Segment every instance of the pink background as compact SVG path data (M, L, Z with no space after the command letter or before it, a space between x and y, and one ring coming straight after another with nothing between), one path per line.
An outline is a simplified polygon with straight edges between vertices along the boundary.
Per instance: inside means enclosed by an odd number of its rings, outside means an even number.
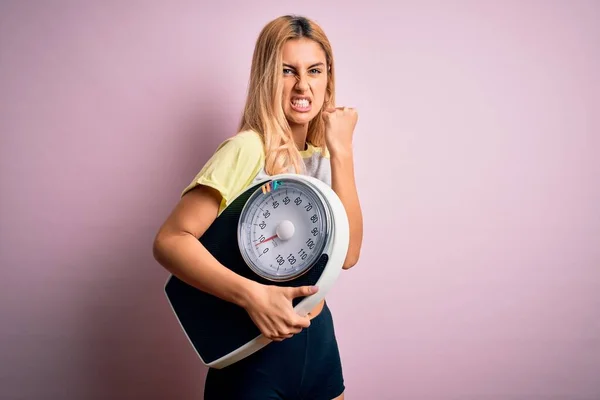
M285 13L303 13L321 22L333 44L337 63L339 103L359 108L360 120L356 132L356 170L365 219L364 249L358 266L344 273L329 298L343 357L348 399L476 400L600 400L600 45L600 3L593 1L431 1L372 6L373 2L257 2L143 1L11 1L0 4L0 174L1 182L0 399L200 399L205 371L180 330L162 292L167 273L151 258L152 237L181 192L219 142L235 132L243 102L255 37L266 21Z

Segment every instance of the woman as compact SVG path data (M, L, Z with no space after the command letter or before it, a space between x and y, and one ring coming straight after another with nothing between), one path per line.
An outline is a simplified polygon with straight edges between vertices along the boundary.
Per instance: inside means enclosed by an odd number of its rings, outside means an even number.
M275 342L250 356L222 370L209 369L205 386L205 399L343 399L344 385L341 363L331 315L324 300L304 318L293 311L292 298L313 293L319 288L305 287L294 288L263 285L237 275L218 263L198 240L219 214L235 197L254 182L279 173L292 172L311 175L329 184L344 204L350 222L350 245L343 268L351 268L358 260L362 239L362 217L354 177L352 138L358 114L353 108L334 107L334 65L330 43L321 28L315 23L303 17L283 16L268 23L259 35L253 56L248 94L239 133L224 142L183 192L180 200L157 234L153 249L156 260L178 278L199 289L243 307L263 334Z

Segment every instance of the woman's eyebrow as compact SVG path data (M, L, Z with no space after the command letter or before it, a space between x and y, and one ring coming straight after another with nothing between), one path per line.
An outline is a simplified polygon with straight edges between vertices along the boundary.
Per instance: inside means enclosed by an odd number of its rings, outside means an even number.
M319 63L315 63L309 66L308 69L310 69L319 66L324 66L324 63L322 62L317 62ZM283 63L283 66L288 68L295 69L297 68L289 64L285 63Z

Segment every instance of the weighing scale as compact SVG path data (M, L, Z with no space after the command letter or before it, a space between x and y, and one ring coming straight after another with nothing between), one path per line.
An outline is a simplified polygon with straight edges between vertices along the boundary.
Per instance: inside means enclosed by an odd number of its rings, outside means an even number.
M309 176L293 174L279 174L254 184L239 195L219 215L199 240L221 264L240 275L265 285L294 286L318 285L318 292L309 296L295 298L292 303L296 312L304 317L326 296L340 274L347 253L349 241L349 226L346 212L337 194L324 182ZM207 366L218 369L226 367L254 353L269 344L271 340L264 337L243 308L202 291L171 275L167 280L165 287L166 297L182 329L201 360Z

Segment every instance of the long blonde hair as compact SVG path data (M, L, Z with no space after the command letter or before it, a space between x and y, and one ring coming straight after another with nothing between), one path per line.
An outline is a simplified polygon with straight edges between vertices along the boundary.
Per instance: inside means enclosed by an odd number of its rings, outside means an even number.
M283 88L282 73L282 51L284 43L289 39L306 38L316 41L325 52L328 72L324 109L331 107L335 104L335 78L332 49L329 40L319 25L304 17L286 15L277 18L267 24L260 33L256 43L252 60L248 92L239 131L252 130L262 136L265 152L265 171L271 175L288 172L291 165L298 174L304 170L300 153L294 142L291 129L282 107L282 92ZM308 128L307 141L322 151L326 151L324 129L324 125L321 114L322 110L310 122Z

